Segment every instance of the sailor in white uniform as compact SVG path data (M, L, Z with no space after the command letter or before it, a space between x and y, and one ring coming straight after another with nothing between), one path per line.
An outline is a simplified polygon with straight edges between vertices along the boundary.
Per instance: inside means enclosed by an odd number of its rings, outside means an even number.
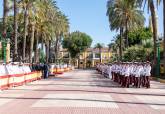
M151 67L150 62L147 62L145 68L146 68L145 73L145 86L148 88L150 88L150 81L151 71Z

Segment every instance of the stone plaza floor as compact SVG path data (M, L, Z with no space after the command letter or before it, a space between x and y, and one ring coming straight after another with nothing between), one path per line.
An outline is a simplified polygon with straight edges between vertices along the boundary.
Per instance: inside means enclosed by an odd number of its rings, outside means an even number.
M56 77L52 77L48 79L45 79L27 84L23 86L13 88L0 92L0 114L165 114L165 85L155 81L151 81L151 89L141 88L121 88L120 86L109 79L105 78L93 70L75 70L70 72L65 73Z

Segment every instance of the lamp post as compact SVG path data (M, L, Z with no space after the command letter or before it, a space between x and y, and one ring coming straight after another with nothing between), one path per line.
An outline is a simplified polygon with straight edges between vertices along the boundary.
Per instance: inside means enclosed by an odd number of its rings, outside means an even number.
M6 51L7 43L6 39L3 38L2 41L2 48L3 52L2 50L3 54L2 52L3 62L6 63Z
M160 42L158 42L157 45L157 60L158 58L157 63L157 75L159 78L160 74Z
M160 74L160 42L162 41L161 36L157 39L157 75L159 78Z

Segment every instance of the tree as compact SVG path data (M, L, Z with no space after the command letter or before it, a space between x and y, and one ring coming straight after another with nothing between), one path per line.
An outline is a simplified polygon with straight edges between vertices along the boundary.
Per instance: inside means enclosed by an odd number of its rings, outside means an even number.
M32 5L33 0L23 0L22 3L24 11L24 30L23 43L23 51L22 55L23 53L22 58L24 62L25 60L26 54L25 56L26 52L26 40L28 33L27 29L28 31L28 23L29 13L28 15L29 10Z
M3 33L2 34L5 39L6 37L7 28L5 27L7 27L6 23L7 25L7 17L9 9L8 4L8 0L3 0Z
M108 52L110 53L112 47L112 43L110 43L106 46L108 46ZM109 57L110 59L110 56Z
M40 43L44 45L46 44L47 50L46 57L48 62L50 50L50 49L53 45L54 46L52 42L56 41L57 38L59 39L58 41L62 41L60 40L68 33L69 29L69 21L66 16L62 13L56 5L56 2L53 0L4 0L4 15L3 22L4 23L0 22L0 28L5 39L6 35L6 31L7 32L14 35L10 35L11 45L11 55L18 55L18 57L22 56L23 60L29 60L25 62L32 62L33 58L32 54L35 50L35 62L38 62L38 46ZM14 17L12 14L11 16L7 16L8 11L11 11L8 9L14 9ZM7 2L13 3L14 8L10 8L10 4ZM59 37L56 38L56 34ZM21 61L21 58L17 59Z
M76 31L74 32L73 32L65 38L64 38L62 43L63 47L64 48L68 49L68 50L70 54L71 58L77 58L79 60L80 53L84 51L91 46L92 40L90 36L85 33L79 32L80 31Z
M131 0L108 0L107 5L107 16L109 17L110 29L113 30L120 30L120 38L122 39L123 33L123 31L125 31L126 47L128 47L128 31L132 29L135 29L144 25L144 21L145 19L143 15L143 12L139 9L137 4L135 4L135 2ZM122 40L120 40L120 57L121 59L122 51L122 45L121 47L122 42L121 42Z
M55 47L55 59L56 61L58 57L58 53L59 51L60 45L62 38L66 36L68 34L69 30L69 23L67 17L68 16L66 16L61 12L57 12L57 15L58 19L54 21L55 27L57 27L59 28L56 28L55 33L56 37L55 44L54 49Z
M95 46L96 49L99 49L100 59L100 64L102 62L101 58L102 48L103 48L103 44L97 43Z
M18 54L17 41L17 35L18 37L17 32L18 25L17 20L17 15L18 11L17 10L17 0L14 0L14 55L13 60L16 61Z
M143 40L151 39L152 37L152 33L150 29L148 28L141 28L133 31L129 31L128 36L129 46L135 45L138 44L138 45L142 43Z
M163 56L164 60L163 59L164 63L164 71L165 69L165 0L163 0L163 23L164 29L164 33L163 37L164 35L164 40L163 44L164 44Z
M143 3L143 2L148 3L148 9L150 10L151 14L152 24L153 30L153 34L154 48L154 64L158 63L157 62L157 58L156 60L157 55L155 54L157 54L156 41L158 37L157 30L157 16L154 3L154 0L135 0L141 7ZM157 6L159 5L161 0L156 0Z

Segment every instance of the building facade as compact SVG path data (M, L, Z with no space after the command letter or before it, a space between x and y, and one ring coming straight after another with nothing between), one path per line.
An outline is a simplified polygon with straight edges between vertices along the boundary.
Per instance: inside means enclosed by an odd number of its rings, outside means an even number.
M102 63L108 63L111 59L111 53L109 49L107 48L103 48L100 50L96 48L88 48L88 49L80 54L79 59L72 60L70 59L68 51L65 49L63 49L60 53L62 54L60 54L65 62L66 61L68 60L70 64L71 63L75 65L75 67L84 68L90 68L95 66L96 64L101 62Z

